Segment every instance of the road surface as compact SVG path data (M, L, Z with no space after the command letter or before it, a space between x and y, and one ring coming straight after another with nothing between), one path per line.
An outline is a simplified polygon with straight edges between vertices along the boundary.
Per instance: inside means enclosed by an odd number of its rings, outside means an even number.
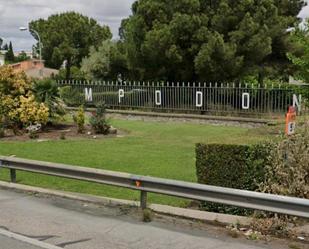
M10 238L6 236L0 235L0 248L3 249L41 249L41 247L38 247L22 241L17 240L13 238Z
M200 225L189 221L185 221L174 218L168 218L157 215L152 223L143 223L136 209L128 207L110 207L102 206L54 197L39 197L28 194L9 191L0 189L0 229L3 229L62 248L76 249L166 249L258 249L289 248L277 243L268 244L261 242L255 242L244 239L232 239L223 228L218 228L211 226ZM16 244L8 249L36 249L38 248L22 246ZM0 245L12 243L12 241L8 241L6 237L0 236Z

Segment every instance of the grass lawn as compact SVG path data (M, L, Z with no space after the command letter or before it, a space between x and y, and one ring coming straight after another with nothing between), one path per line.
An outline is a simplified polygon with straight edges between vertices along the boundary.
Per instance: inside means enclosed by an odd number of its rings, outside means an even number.
M73 140L38 142L34 141L28 142L0 142L0 154L5 156L12 155L23 158L76 165L151 176L195 182L195 143L209 143L252 144L266 139L270 136L265 128L251 129L236 127L215 126L207 125L175 123L165 123L134 121L111 120L113 126L128 132L127 136L119 138L110 138L99 140ZM139 193L124 189L63 179L21 172L17 172L18 183L61 190L86 193L124 199L138 200ZM154 194L149 196L150 202L172 205L185 206L189 201ZM7 170L0 170L0 179L9 180Z

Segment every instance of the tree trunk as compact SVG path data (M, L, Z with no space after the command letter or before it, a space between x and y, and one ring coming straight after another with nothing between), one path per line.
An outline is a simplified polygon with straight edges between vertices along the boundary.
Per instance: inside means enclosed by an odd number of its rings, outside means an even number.
M264 66L263 66L259 69L258 78L258 82L263 89L264 86L265 72Z
M70 80L71 76L71 59L67 59L66 70L66 80Z

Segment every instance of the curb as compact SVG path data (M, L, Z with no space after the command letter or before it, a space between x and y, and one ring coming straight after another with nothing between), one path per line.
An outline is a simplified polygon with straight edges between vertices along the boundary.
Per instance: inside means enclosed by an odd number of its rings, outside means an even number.
M150 112L134 111L120 110L116 110L108 109L106 113L111 114L127 115L143 117L164 118L187 119L199 120L210 121L233 122L246 123L261 124L259 125L273 124L279 121L272 119L253 118L241 117L218 116L207 115L191 114L184 114L170 113ZM68 107L67 109L73 111L75 111L79 108L72 107ZM87 111L95 111L95 108L86 108Z
M242 226L249 226L253 219L246 217L229 215L225 214L214 213L190 209L181 208L163 205L155 204L150 204L148 208L155 212L166 215L174 216L182 218L214 223L217 224L227 225L234 224L238 224ZM112 206L126 205L134 207L139 207L139 202L111 198L101 197L91 195L68 192L53 190L45 189L37 187L28 186L19 184L0 181L0 189L6 189L18 191L35 193L42 194L75 200L85 202L104 205L114 205Z
M215 224L225 225L236 224L246 227L250 225L252 221L252 219L248 217L230 215L226 214L213 213L204 211L189 209L174 207L156 204L152 204L148 207L152 210L157 213L168 215L170 215L182 218L209 222Z
M2 235L6 237L11 238L18 241L24 242L31 245L46 249L61 249L60 247L45 243L44 242L29 238L6 230L0 229L0 235Z
M140 116L155 117L173 118L190 119L204 120L213 121L235 122L251 123L266 124L274 121L271 120L259 119L254 118L236 117L214 116L209 115L187 114L165 113L146 112L134 111L111 110L107 110L107 113L113 114L130 115Z

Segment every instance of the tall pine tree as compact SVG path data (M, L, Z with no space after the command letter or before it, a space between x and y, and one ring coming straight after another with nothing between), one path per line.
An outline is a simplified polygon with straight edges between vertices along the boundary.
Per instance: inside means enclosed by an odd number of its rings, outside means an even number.
M5 61L8 63L14 63L15 59L14 53L13 50L12 42L10 42L9 45L7 53L5 55Z
M2 50L8 51L9 45L8 47L7 43L5 43L2 48Z
M93 19L75 12L67 12L65 13L57 14L49 16L48 19L41 19L33 21L29 24L30 30L36 30L40 35L41 41L43 45L42 54L43 57L47 66L54 68L60 68L64 61L66 61L66 77L68 80L71 76L71 66L80 66L81 60L89 54L90 47L94 46L96 48L101 45L104 40L108 40L112 38L112 34L109 27L104 25L100 25L97 21ZM37 35L33 32L31 32L34 38L38 40Z
M132 15L127 19L123 21L120 30L120 37L126 45L129 64L129 68L133 76L142 80L151 80L192 81L198 80L209 81L224 81L237 80L249 75L259 76L261 81L265 76L277 74L286 70L287 64L286 52L290 49L287 39L286 29L297 21L296 17L303 4L301 0L173 0L139 0L132 5Z

